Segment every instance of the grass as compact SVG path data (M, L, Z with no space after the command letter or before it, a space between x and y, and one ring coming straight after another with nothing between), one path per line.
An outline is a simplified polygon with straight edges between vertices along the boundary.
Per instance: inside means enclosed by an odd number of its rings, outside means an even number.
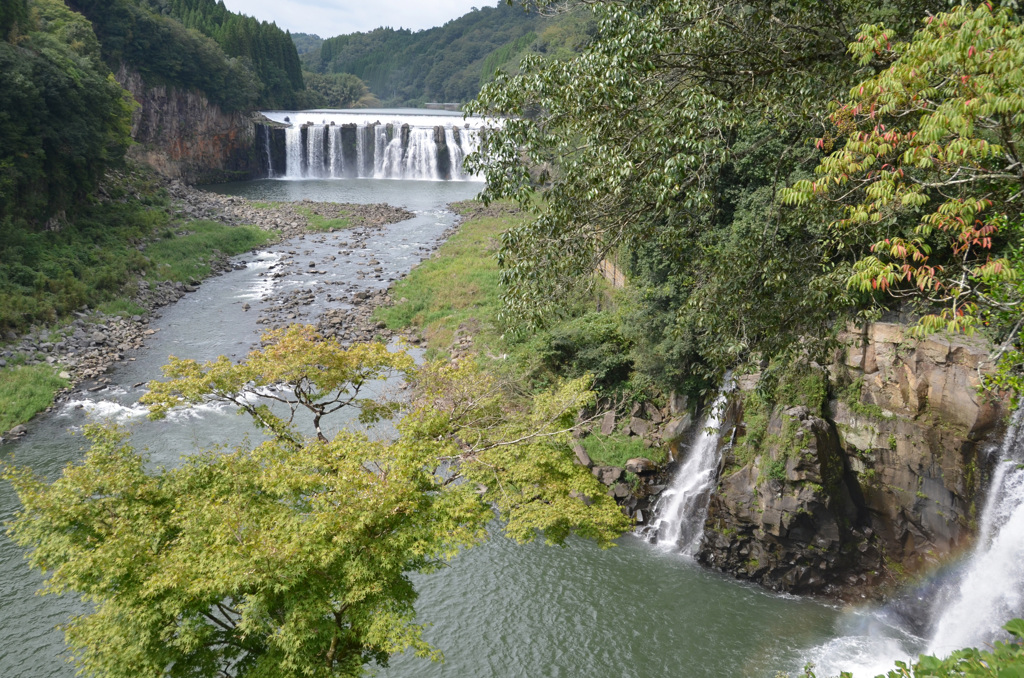
M187 230L159 240L147 246L144 251L150 266L146 278L155 281L165 281L188 282L204 278L211 273L211 261L220 256L230 256L242 253L264 244L273 239L274 235L253 226L233 227L210 221L196 221L188 224Z
M306 216L308 221L307 228L312 231L319 232L328 232L332 230L340 230L349 228L353 225L350 217L328 218L317 214L308 208L297 207L296 211Z
M595 465L625 467L627 461L632 458L645 457L658 464L664 463L667 454L663 448L645 448L641 438L635 437L630 437L617 433L609 435L593 434L580 441Z
M392 296L396 301L395 305L377 310L377 317L393 329L403 329L413 326L419 327L433 348L440 349L451 344L459 327L471 328L475 350L501 352L507 348L502 340L498 316L501 306L496 248L501 233L515 224L519 218L511 209L502 210L492 210L485 216L475 217L464 222L457 233L447 240L435 256L419 265L405 278L396 284Z
M52 404L56 392L70 385L68 381L57 376L53 367L48 365L20 366L0 371L0 433L8 431L13 427L30 419L36 414L44 410Z

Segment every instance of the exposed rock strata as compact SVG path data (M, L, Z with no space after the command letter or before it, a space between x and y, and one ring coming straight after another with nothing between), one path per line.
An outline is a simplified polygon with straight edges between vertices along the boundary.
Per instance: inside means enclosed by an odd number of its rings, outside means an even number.
M979 390L983 373L989 368L986 346L960 337L951 340L934 336L919 342L910 341L899 324L879 323L843 336L846 347L828 369L830 396L826 416L781 402L772 410L764 445L757 457L741 466L727 445L717 491L712 498L699 559L710 566L784 591L846 595L874 593L912 573L934 564L965 547L972 535L985 466L982 450L998 438L1006 406L1005 399L985 397ZM728 425L741 435L745 426L743 407L746 392L741 390L732 406ZM755 380L745 379L740 387L752 388Z
M164 177L196 183L204 183L253 177L260 171L253 152L255 128L249 114L239 112L226 113L200 93L161 85L149 86L138 73L122 65L115 77L140 105L133 113L131 135L137 143L128 153L153 168Z

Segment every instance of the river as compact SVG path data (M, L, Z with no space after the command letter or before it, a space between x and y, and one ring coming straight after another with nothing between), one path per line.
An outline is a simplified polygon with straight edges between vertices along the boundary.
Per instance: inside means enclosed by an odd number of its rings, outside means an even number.
M421 621L431 625L425 636L447 655L444 665L399 655L379 674L391 678L490 676L695 677L745 676L771 678L779 671L796 673L809 657L832 665L832 649L867 669L865 657L885 649L884 666L922 645L920 640L904 636L872 610L841 609L815 600L773 594L700 569L691 560L627 535L608 551L576 539L564 547L513 544L496 533L493 540L463 554L441 572L417 577ZM245 435L256 435L243 418L222 407L207 407L150 423L137 403L144 382L158 377L168 355L199 359L243 356L257 340L259 310L273 292L302 287L323 290L333 283L349 289L378 289L409 270L432 249L455 218L445 204L476 195L479 183L349 179L325 180L266 180L219 186L217 190L260 200L329 200L341 202L386 202L413 210L416 218L362 235L350 231L311 235L240 257L245 267L212 279L152 319L153 337L110 372L114 386L99 392L77 394L55 412L35 419L26 438L0 449L1 454L50 477L81 457L83 439L74 433L92 417L106 416L131 426L136 446L148 449L154 464L170 465L202 448L239 443ZM35 596L42 577L26 568L21 551L5 537L0 538L0 676L7 678L49 678L75 675L62 656L62 636L55 626L82 607L73 599ZM9 519L18 505L9 485L0 485L0 519ZM381 261L382 278L357 278L360 263L371 257ZM312 315L336 303L320 297L307 311ZM308 275L310 261L327 274Z

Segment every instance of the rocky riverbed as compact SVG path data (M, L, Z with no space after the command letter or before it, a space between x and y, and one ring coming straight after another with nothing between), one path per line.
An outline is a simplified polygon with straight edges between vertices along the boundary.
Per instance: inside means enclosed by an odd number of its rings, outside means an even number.
M0 368L21 364L30 365L49 364L72 384L57 395L57 404L77 391L103 389L109 382L106 373L115 362L134 359L127 354L144 346L147 338L160 331L149 326L159 309L197 290L197 283L138 281L130 296L146 313L130 317L108 316L86 307L75 313L75 319L59 327L34 328L23 336L8 335L0 349ZM203 219L234 225L254 225L279 235L279 241L296 240L296 249L289 250L282 263L288 264L291 256L300 254L301 236L323 239L322 229L313 227L314 216L326 219L346 219L348 226L341 256L363 248L368 237L385 226L413 217L413 212L385 204L343 204L305 200L293 203L257 203L241 197L215 194L172 181L167 188L175 203L173 210L184 221ZM343 285L332 293L348 302L341 308L328 308L322 315L303 312L313 302L311 290L276 291L266 302L257 322L271 329L297 322L316 323L323 333L346 342L368 340L380 334L390 338L391 333L371 318L375 307L388 302L387 289L353 291ZM357 276L389 282L394 278L382 279L383 271L371 257ZM211 263L212 275L220 275L237 266L226 258ZM309 263L307 275L323 274L336 256L332 255L315 265ZM9 439L25 434L26 427L20 424L4 435Z

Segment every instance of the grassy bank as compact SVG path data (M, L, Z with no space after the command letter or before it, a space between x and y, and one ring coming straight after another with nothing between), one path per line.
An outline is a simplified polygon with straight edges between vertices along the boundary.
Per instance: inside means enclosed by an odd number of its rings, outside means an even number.
M140 171L121 177L105 190L107 198L85 206L66 222L48 230L7 221L0 223L0 339L8 341L38 325L58 326L76 311L88 306L109 315L134 315L143 311L129 296L133 280L192 282L209 276L214 259L245 252L273 240L274 235L253 226L232 227L209 221L176 222L167 195L147 173ZM57 376L60 367L45 365L23 366L17 353L0 372L0 434L51 405L55 393L68 384Z
M466 218L456 233L445 242L435 256L421 264L395 285L392 296L396 301L393 306L380 309L377 315L393 329L418 328L428 341L432 353L447 352L459 330L472 336L475 351L496 354L506 353L510 347L504 339L498 316L501 306L498 265L496 255L501 233L515 224L521 217L520 213L509 205L500 204L484 209L475 201L469 201L455 206Z
M546 387L557 377L592 376L596 390L605 395L643 400L649 396L645 386L634 382L629 340L620 334L622 324L615 296L599 279L595 293L581 296L545 328L529 333L513 332L500 321L502 305L497 254L502 233L528 217L508 204L493 204L486 208L475 200L454 205L465 218L456 233L429 259L396 284L393 291L394 306L378 310L377 316L395 330L416 327L426 338L432 355L467 351L488 362L490 367L511 377L528 390Z
M67 380L59 377L53 367L48 365L17 366L0 371L0 433L6 432L13 427L30 419L37 413L52 405L54 393L70 384Z

